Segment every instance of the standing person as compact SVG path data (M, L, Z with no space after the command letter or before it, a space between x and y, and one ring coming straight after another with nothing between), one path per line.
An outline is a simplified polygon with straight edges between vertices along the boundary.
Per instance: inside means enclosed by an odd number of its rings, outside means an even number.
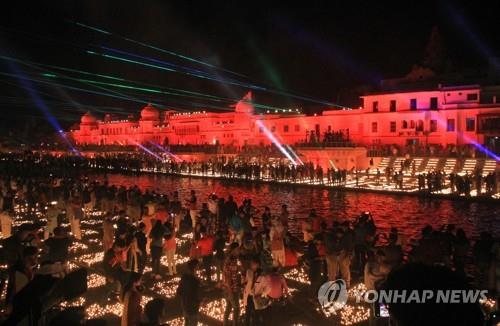
M1 212L0 213L0 218L1 230L3 238L5 239L11 236L12 232L12 225L14 213L12 210L6 210Z
M65 229L61 227L56 227L54 230L54 236L44 241L44 246L48 247L48 252L45 260L55 262L59 262L63 263L67 262L68 258L69 248L72 242L70 238L69 238Z
M200 288L200 280L196 277L195 272L198 265L198 260L190 260L187 264L187 268L186 272L182 275L176 294L180 298L182 310L183 311L184 323L185 326L197 326L198 322L198 318L199 308L201 303Z
M368 251L368 259L365 265L364 270L364 283L368 291L377 289L380 284L386 277L390 271L390 266L386 264L385 259L385 254L383 250L377 250L374 255L372 251Z
M224 224L237 213L238 206L234 200L232 195L229 195L227 201L223 203L221 215L223 215Z
M283 204L281 208L280 219L281 222L284 228L287 229L288 227L289 213L287 207L287 205Z
M3 239L2 244L4 253L4 257L7 263L7 267L10 268L20 260L23 258L23 253L24 247L23 243L25 243L30 235L31 224L25 223L20 225L17 231L11 236L5 239Z
M5 211L9 212L14 210L14 202L15 192L11 189L9 189L5 191L5 193L2 198L1 209L1 210L5 212ZM4 237L5 238L6 238L5 234Z
M243 299L243 304L245 308L245 325L263 325L263 318L262 311L269 305L269 298L267 298L268 286L267 278L262 275L262 271L260 268L260 260L255 256L250 263L250 268L246 270L245 285Z
M289 291L285 277L279 273L277 268L273 268L272 273L268 277L268 282L269 290L267 294L272 300L277 301L281 300L284 297L288 296Z
M143 215L141 222L138 224L143 224L144 226L144 228L142 232L146 235L146 253L149 254L150 254L150 246L151 238L149 238L149 235L154 225L156 220L150 216Z
M345 221L342 226L343 233L339 245L340 249L339 260L339 271L343 279L345 280L347 288L350 288L351 276L350 267L353 255L354 255L354 236L352 231L349 226L349 222Z
M211 271L213 254L214 238L207 233L205 229L202 229L201 235L201 239L198 241L197 246L199 249L200 255L202 258L202 263L205 270L206 281L211 283Z
M170 213L172 216L175 229L175 232L179 232L182 217L181 210L182 212L182 207L181 203L179 199L179 195L178 191L174 191L172 196L172 200L170 202Z
M141 283L141 274L137 273L131 273L128 283L124 286L121 297L121 300L123 304L123 310L121 320L121 326L134 326L139 325L141 318L142 311L141 302L142 294L144 287Z
M398 244L399 240L397 229L393 228L390 233L388 237L388 244L383 247L384 252L386 256L386 261L389 266L391 270L399 266L403 261L403 252L402 245Z
M340 250L340 240L341 234L335 233L334 230L327 230L324 234L325 247L326 255L325 254L328 279L330 281L335 281L337 278L340 269L339 265L340 258L339 260Z
M207 203L208 205L208 209L213 216L218 216L218 199L215 193L213 193L209 195Z
M47 224L44 233L44 239L48 239L51 233L52 234L54 230L58 225L59 208L57 206L57 202L51 202L47 210L46 214L47 220Z
M142 253L139 249L138 247L138 243L137 238L133 237L132 238L126 254L126 270L133 273L140 273L140 271L141 265L140 265Z
M144 232L147 236L151 232L152 228L154 225L156 220L155 219L156 215L152 215L143 214L141 223L145 225L144 230ZM149 250L150 238L147 238L147 250ZM155 214L156 214L156 208L155 210Z
M238 248L238 244L235 243L231 244L229 256L224 264L223 273L223 288L226 301L226 306L225 308L223 326L228 325L229 316L232 310L233 312L233 326L239 325L238 324L240 313L239 299L241 291L241 276L240 269L238 265L238 257L239 253Z
M161 279L160 270L160 262L162 254L163 248L163 239L166 232L164 227L161 222L157 220L154 226L149 235L149 237L151 240L150 244L150 248L152 264L152 274L153 278L157 280Z
M321 284L321 259L317 247L320 242L318 234L314 239L308 243L305 255L305 259L308 266L308 275L311 286L310 285L311 296L317 297L316 296L319 288Z
M144 210L143 217L143 219L145 215L148 216L154 216L156 212L156 203L150 198L145 205Z
M262 220L262 227L264 230L265 231L269 230L271 225L271 220L272 216L270 208L267 205L264 209L264 211L261 218Z
M274 218L272 224L270 231L271 249L272 254L274 262L274 266L278 266L285 267L285 250L284 241L285 229L280 219L278 218Z
M37 257L38 251L36 247L25 247L23 251L23 255L21 259L9 269L9 282L8 282L6 298L7 304L12 304L15 295L20 291L33 279L34 275L35 269L38 263Z
M69 218L70 223L71 227L71 231L76 240L81 240L81 236L80 221L83 216L83 213L81 200L79 196L75 195L71 199L69 212L71 212Z
M198 209L197 202L197 198L194 190L191 190L190 195L190 197L187 203L188 208L192 223L192 227L194 228L196 224L197 220Z
M136 222L140 219L141 215L141 203L140 201L141 197L141 193L137 186L134 186L128 193L128 197L126 203L126 210L131 219L135 222Z
M289 294L289 290L286 281L285 277L279 273L277 268L273 268L271 274L266 277L266 287L267 291L265 292L266 296L270 299L270 306L261 312L264 320L264 324L268 325L272 325L274 321L279 321L279 317L275 320L272 320L274 316L280 316L280 307L283 307L283 304Z
M139 272L142 274L144 270L147 260L147 250L146 252L147 244L147 237L145 231L145 224L141 222L138 227L138 229L135 233L134 236L137 241L137 244L138 248L141 253L139 261Z
M366 212L360 216L354 226L354 264L357 269L363 270L366 262L366 258L368 247L367 239L369 236L370 230L369 225L367 219L368 213Z
M103 223L103 246L104 252L106 252L112 247L114 239L114 227L112 219L110 213L106 213Z
M171 229L173 229L171 232L167 232L167 235L165 236L164 247L165 253L166 255L167 265L169 272L169 276L173 276L177 273L176 268L175 254L176 252L176 232L170 224L168 224Z
M268 273L273 269L274 261L272 254L270 250L270 244L269 235L267 234L262 234L262 238L260 241L260 245L258 242L258 248L259 248L258 252L260 252L260 265L262 270L266 273Z
M214 249L215 253L214 258L215 258L216 276L216 281L219 282L221 281L222 272L223 268L224 260L224 256L225 240L222 231L218 231L216 235L216 238L214 244Z
M91 193L88 187L86 186L85 186L82 192L82 198L83 208L85 211L85 213L87 213L91 212L94 207L94 204L92 200L91 199Z
M123 239L119 239L113 243L112 247L104 254L103 261L103 267L106 280L110 282L113 286L113 290L115 294L120 293L120 289L125 285L127 277L127 273L125 271L125 263L126 259L125 254L125 243Z
M309 218L304 221L303 220L302 227L303 241L306 243L312 240L314 235L313 231L312 230L312 224L310 218Z
M315 209L311 209L311 210L307 219L304 223L303 230L304 236L304 240L306 243L313 239L315 234L319 233L321 230L321 225L323 221L317 214Z
M104 182L100 188L99 192L101 197L100 201L100 205L99 207L101 211L109 212L111 211L110 204L110 200L107 198L109 197L108 192L110 192L111 191L107 183L108 182Z
M237 241L240 245L242 244L243 230L243 226L242 221L240 216L237 211L230 219L229 221L229 225L230 241L233 242Z

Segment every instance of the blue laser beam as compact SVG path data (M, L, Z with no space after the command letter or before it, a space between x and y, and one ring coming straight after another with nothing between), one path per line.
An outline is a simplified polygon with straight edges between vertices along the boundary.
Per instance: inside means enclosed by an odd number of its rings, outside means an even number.
M173 158L177 161L182 161L182 159L176 155L172 153L162 146L154 142L150 141L148 142L153 145L169 156Z
M42 112L44 116L56 131L58 135L73 153L80 156L79 151L72 145L70 141L67 137L59 123L53 114L51 113L49 108L38 94L34 86L28 79L24 78L23 72L11 62L7 61L7 65L13 73L12 75L27 93L34 103L38 109Z
M158 155L147 148L139 143L133 140L130 141L145 152L151 155L157 159L161 161L163 161L163 159Z

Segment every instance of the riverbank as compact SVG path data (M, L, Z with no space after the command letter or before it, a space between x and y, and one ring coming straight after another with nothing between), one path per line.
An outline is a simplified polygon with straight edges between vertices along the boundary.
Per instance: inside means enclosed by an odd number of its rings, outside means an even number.
M196 173L174 173L163 171L156 171L153 169L142 169L139 171L117 171L106 169L95 169L98 171L109 173L118 173L131 172L135 174L152 174L182 177L188 177L206 179L212 179L224 181L231 181L262 184L271 184L295 187L307 187L347 192L370 193L374 193L397 196L408 196L429 199L439 199L461 201L487 203L500 203L500 195L496 193L495 197L489 195L473 196L467 196L450 193L430 193L427 191L416 191L393 189L377 189L360 186L355 187L355 183L351 180L344 186L340 186L317 183L305 182L299 182L281 181L269 179L259 179L239 177L227 177L222 175L207 173L208 174Z

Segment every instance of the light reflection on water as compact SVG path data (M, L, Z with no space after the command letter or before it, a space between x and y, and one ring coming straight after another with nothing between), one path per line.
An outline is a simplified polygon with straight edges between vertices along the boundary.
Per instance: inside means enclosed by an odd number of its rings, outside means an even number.
M373 215L378 228L386 232L392 227L396 227L407 237L416 237L424 225L430 224L434 227L439 227L444 224L453 224L464 229L469 236L477 237L479 232L487 230L500 237L500 205L493 203L481 203L436 199L432 200L410 196L403 196L369 193L342 192L310 187L302 187L283 185L247 183L240 181L233 181L157 175L128 176L115 174L107 176L110 183L128 186L138 185L141 189L157 190L162 193L169 193L175 190L179 191L182 200L187 199L190 190L194 189L197 193L199 202L205 201L208 195L213 192L225 198L231 194L239 204L245 198L251 198L254 206L261 210L264 206L269 206L273 213L279 214L281 204L287 204L292 218L302 218L306 217L311 208L315 208L320 216L333 220L343 221L347 219L353 219L363 211L370 211ZM96 178L102 179L100 175Z

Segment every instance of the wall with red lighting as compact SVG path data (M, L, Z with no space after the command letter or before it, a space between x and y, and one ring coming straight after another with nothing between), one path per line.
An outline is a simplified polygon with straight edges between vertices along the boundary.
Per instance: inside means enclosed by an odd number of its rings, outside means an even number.
M362 95L363 106L358 109L326 110L320 114L307 116L297 112L277 114L255 114L250 93L237 103L233 111L222 113L204 112L178 113L173 111L161 112L149 105L143 108L139 119L128 118L120 120L107 118L98 121L90 112L83 116L78 129L69 132L78 144L127 145L157 143L162 145L171 144L217 144L241 146L246 144L255 145L261 144L268 145L274 142L292 145L306 140L306 133L318 132L321 137L326 130L349 132L350 141L360 145L383 144L405 145L409 143L451 145L469 144L473 140L483 145L484 135L478 131L478 115L500 116L500 105L496 103L481 103L481 87L472 85L465 87L452 87L418 91Z

